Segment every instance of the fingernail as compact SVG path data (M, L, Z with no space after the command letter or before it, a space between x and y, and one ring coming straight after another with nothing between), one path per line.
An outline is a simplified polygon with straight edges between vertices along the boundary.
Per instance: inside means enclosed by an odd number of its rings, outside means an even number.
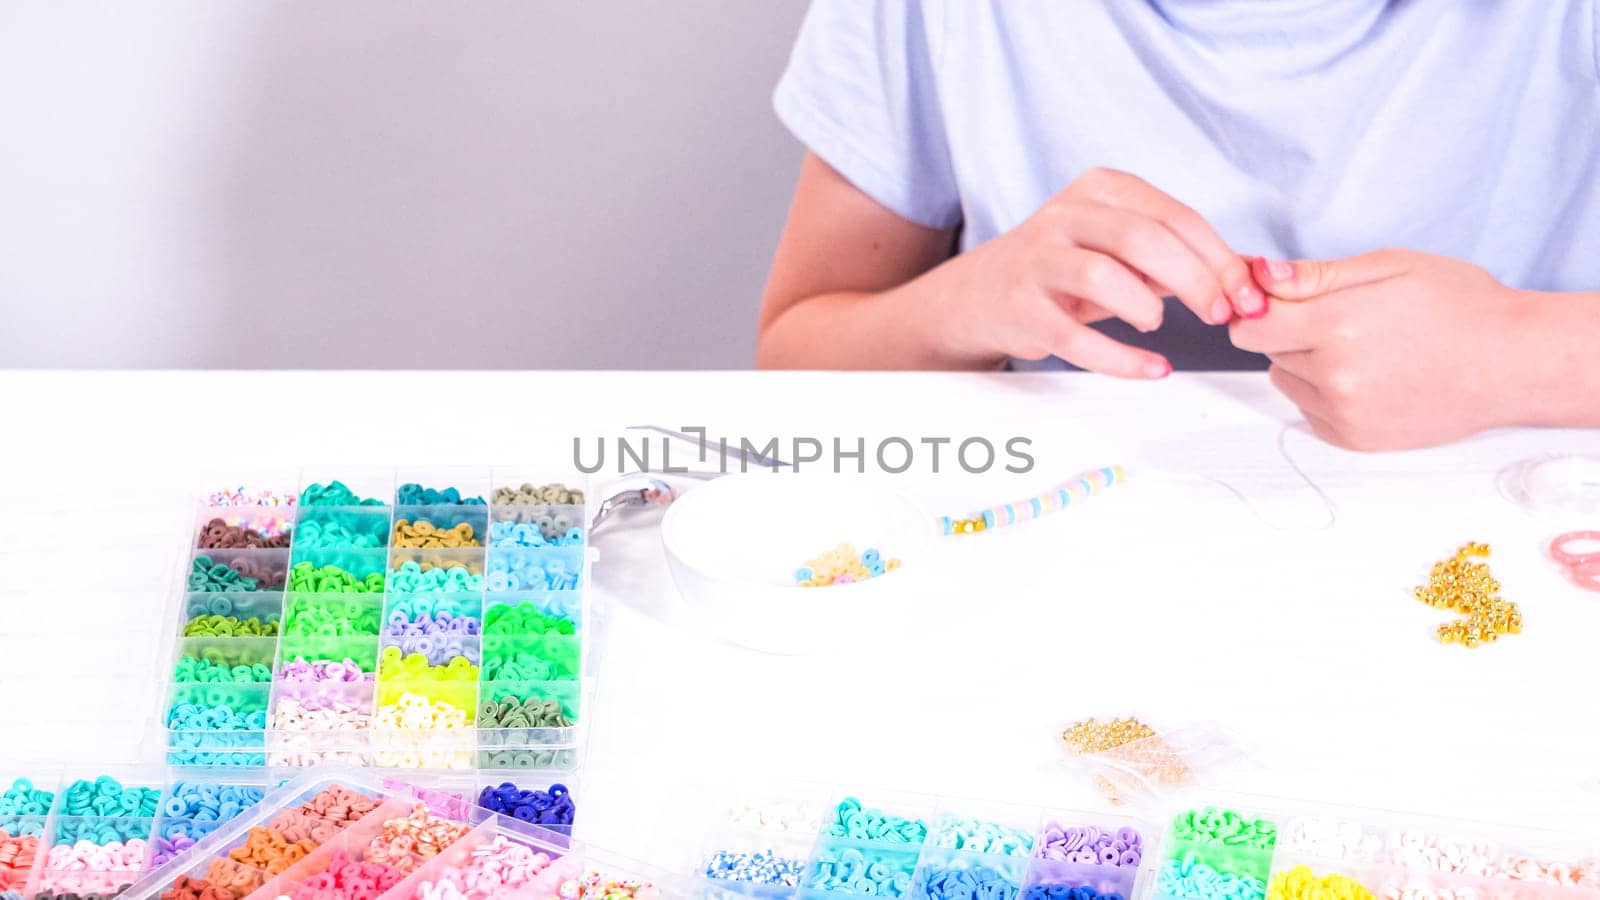
M1267 301L1265 295L1253 285L1246 285L1235 294L1241 316L1248 318L1257 318L1265 314L1267 306Z
M1143 368L1143 373L1147 379L1161 379L1171 374L1172 370L1171 363L1163 359L1161 360L1154 360L1146 363Z
M1232 315L1232 307L1225 297L1221 297L1214 301L1210 309L1210 320L1212 324L1224 324L1230 320Z
M1295 272L1292 263L1280 260L1273 260L1262 258L1259 270L1264 271L1267 280L1275 282L1290 281L1294 279Z

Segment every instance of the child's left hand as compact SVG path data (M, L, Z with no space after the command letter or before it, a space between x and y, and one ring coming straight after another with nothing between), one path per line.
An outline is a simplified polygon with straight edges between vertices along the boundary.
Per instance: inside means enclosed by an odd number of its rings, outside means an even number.
M1251 261L1252 273L1266 293L1281 300L1261 319L1233 321L1230 332L1236 346L1270 356L1272 382L1300 409L1317 434L1336 445L1366 451L1413 448L1450 442L1490 427L1520 423L1535 392L1527 376L1538 369L1538 344L1521 324L1533 302L1528 295L1502 285L1480 267L1456 259L1404 250L1382 250L1357 256L1325 261Z

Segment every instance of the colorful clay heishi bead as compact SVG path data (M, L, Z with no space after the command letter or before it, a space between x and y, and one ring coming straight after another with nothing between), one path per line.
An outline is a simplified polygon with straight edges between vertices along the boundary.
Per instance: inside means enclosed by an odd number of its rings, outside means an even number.
M36 860L40 838L35 834L14 834L0 829L0 895L14 894L20 900L21 893L29 878Z
M463 521L447 527L436 524L428 519L418 518L414 521L403 518L396 518L390 545L396 548L456 548L483 546L472 523Z
M255 615L245 619L230 615L201 615L193 618L185 625L181 633L182 637L253 637L274 636L278 634L279 624L277 620L264 621Z
M125 786L112 776L103 775L93 779L83 779L73 782L62 791L59 814L70 817L119 817L154 818L161 792L156 788L143 786ZM148 827L142 833L137 830L120 832L115 839L124 840L130 837L148 838ZM58 841L76 841L79 835L62 832L57 833Z
M251 490L242 485L232 488L226 488L210 493L206 502L208 506L217 507L259 506L265 507L292 506L296 505L297 497L293 494L281 493L268 489Z
M815 891L862 894L895 898L906 896L911 888L918 852L914 847L875 846L850 842L823 841L815 852L815 857L803 879L803 887Z
M41 893L52 892L58 897L65 893L114 895L124 890L136 880L143 869L148 849L146 839L135 839L97 843L87 840L79 840L70 844L60 843L51 847L46 856L40 878Z
M497 835L472 849L470 857L459 866L446 866L433 873L430 877L418 883L415 895L416 900L497 900L502 897L521 896L536 896L532 892L524 893L521 889L530 887L534 878L549 868L553 857Z
M1358 823L1335 818L1301 816L1290 820L1279 834L1279 844L1291 852L1323 859L1359 862L1375 862L1381 859L1384 843L1380 835Z
M512 746L504 746L500 749L482 749L477 756L477 766L483 769L506 770L560 770L571 769L575 764L575 754L569 749L556 749L530 744L520 744ZM509 732L493 735L487 740L500 740L509 745L506 735L515 736L517 732Z
M1224 872L1196 860L1189 854L1182 858L1168 860L1163 864L1158 877L1158 895L1169 900L1264 900L1266 893L1266 882L1250 875Z
M369 862L385 864L409 874L422 863L436 856L468 832L471 826L464 822L457 822L435 815L423 804L415 804L408 815L387 820L363 853L363 859Z
M1271 900L1376 900L1375 896L1365 885L1345 875L1334 873L1318 877L1309 867L1301 865L1273 875L1269 883L1267 897Z
M519 488L501 487L494 490L491 497L495 505L581 505L586 501L583 492L558 483L551 483L541 486L536 486L531 483L523 483Z
M492 592L558 590L573 590L577 588L581 572L581 556L574 550L569 553L567 548L553 548L544 550L511 550L491 554L487 571L487 589Z
M53 792L38 788L32 780L27 778L16 778L0 797L0 828L13 836L30 833L24 826L24 822L33 823L47 814L56 798Z
M299 505L304 506L322 506L341 507L364 506L382 506L384 501L374 498L362 498L357 495L347 486L340 481L334 480L325 485L314 483L305 488L299 496Z
M852 545L845 543L807 562L794 572L794 584L803 587L813 587L848 584L868 580L898 569L901 562L897 559L884 559L878 550L870 548L858 554Z
M1183 890L1199 890L1212 879L1237 879L1251 897L1266 894L1267 880L1273 851L1277 845L1277 825L1264 818L1250 818L1233 811L1206 807L1199 810L1187 810L1173 819L1168 850L1171 860L1163 869L1163 879L1169 878ZM1182 863L1176 868L1171 868L1171 863Z
M930 845L941 848L994 855L1027 857L1033 849L1034 837L1031 830L1010 828L997 823L946 815L941 821L939 828L929 840Z
M259 787L197 782L179 781L173 784L161 806L162 821L155 836L156 845L151 867L160 865L192 846L198 840L261 801L266 791Z
M805 868L805 860L787 857L769 849L753 852L717 851L708 858L702 870L704 877L721 881L729 881L749 884L793 888L798 887Z
M347 787L336 785L323 790L302 804L298 810L306 815L321 821L349 824L359 820L376 809L379 804L373 798Z
M576 626L572 621L560 615L551 614L541 609L539 604L531 601L522 601L513 605L503 604L489 604L484 611L483 634L488 635L536 635L550 633L569 635L576 633Z
M926 839L929 831L926 823L918 819L898 816L862 806L861 801L853 797L847 797L837 805L824 833L830 836L859 840L868 840L890 843L921 845Z
M404 594L435 593L478 593L484 591L485 579L475 563L453 562L431 566L408 559L389 573L388 588L391 593Z
M1404 829L1392 835L1390 861L1394 864L1409 869L1424 871L1434 871L1478 877L1488 877L1499 868L1503 853L1497 845L1484 841L1458 840L1434 834L1418 829Z
M576 878L568 878L560 882L555 895L563 900L632 900L659 900L663 895L659 888L650 882L636 879L622 878L591 870ZM554 871L558 866L552 865L546 872Z
M821 832L823 819L814 809L809 809L797 802L786 798L767 801L743 801L730 808L729 822L737 827L814 834Z
M463 497L460 490L452 485L441 489L436 489L413 482L409 482L398 486L396 494L396 505L407 506L462 505L473 506L485 506L485 499L477 495Z
M389 518L384 514L325 511L320 513L303 512L295 531L293 545L297 555L309 550L364 549L385 547L388 534Z
M209 555L201 555L194 558L186 582L187 591L195 593L229 593L279 589L285 584L283 570L272 560L234 556L226 561Z
M497 786L487 786L480 792L477 802L480 807L535 825L564 830L574 825L575 807L567 786L557 782L542 790L520 788L512 782L503 782Z
M347 657L342 660L318 660L308 661L303 658L289 659L279 669L278 677L281 682L370 682L375 680L376 673L366 669L353 659Z
M581 658L581 643L577 636L553 633L522 636L488 636L482 639L483 681L509 681L530 682L574 679L578 677Z
M490 524L489 543L496 548L534 548L552 546L578 546L584 543L584 532L580 521L574 516L561 512L553 512L548 514L535 516L532 521L520 521L498 520Z
M472 764L473 739L466 730L472 723L474 710L466 709L447 700L434 698L410 691L402 691L392 697L380 700L374 724L377 735L373 758L378 766L402 768L469 768ZM427 690L424 685L416 690Z
M397 649L407 656L415 656L424 659L429 666L438 667L446 666L458 659L474 665L482 658L479 638L456 632L446 632L433 634L414 634L384 638L386 649Z
M317 874L309 876L289 895L290 900L374 900L378 895L391 889L406 876L406 872L398 868L376 862L355 860L345 850L338 850L332 855L325 870Z
M571 711L560 699L542 697L535 695L523 699L508 695L499 699L485 699L480 702L477 721L477 726L480 730L561 728L570 727L575 724Z
M349 570L333 564L318 566L309 561L301 561L294 564L289 573L288 588L293 593L382 593L385 585L383 572L373 572L359 577Z
M1101 892L1090 886L1082 885L1046 884L1032 884L1019 895L1024 900L1124 900L1124 895L1116 891Z
M1143 837L1135 828L1104 829L1093 827L1069 827L1053 821L1045 826L1042 840L1036 855L1040 859L1089 865L1120 867L1138 867L1143 859Z
M242 658L237 658L230 664L225 657L232 655L223 647L208 647L201 651L199 656L185 655L179 658L173 669L173 681L180 683L264 683L272 681L272 671L269 663L260 662L248 663Z
M382 609L380 596L357 596L333 597L314 595L292 595L286 606L286 615L282 630L285 636L327 638L379 634Z
M199 549L236 549L247 548L270 549L287 548L290 544L291 527L287 521L264 524L252 521L250 525L230 523L225 517L213 517L199 528L195 546Z
M965 518L942 517L940 521L945 535L978 533L1027 521L1067 508L1076 502L1081 502L1126 479L1126 471L1120 466L1110 466L1086 471L1035 496L1010 503L1000 504L980 511Z
M279 684L273 701L268 744L268 764L273 766L308 765L329 761L367 763L368 733L373 723L374 692L370 681L325 681L286 681Z
M426 655L420 652L406 653L398 646L386 646L380 654L378 670L379 679L385 681L404 681L414 683L426 681L441 682L475 682L479 675L479 667L462 655L456 655L444 663L435 663Z
M165 720L168 731L168 762L181 765L264 765L264 734L266 729L268 692L266 685L198 684L177 686Z
M16 778L0 797L0 895L15 893L19 899L37 859L39 844L45 828L46 816L55 799L55 793L37 788L32 780L25 778Z
M1014 900L1019 890L1018 877L1010 876L996 868L989 866L950 865L929 867L922 873L914 891L916 897L931 900L973 900L978 897L987 900Z

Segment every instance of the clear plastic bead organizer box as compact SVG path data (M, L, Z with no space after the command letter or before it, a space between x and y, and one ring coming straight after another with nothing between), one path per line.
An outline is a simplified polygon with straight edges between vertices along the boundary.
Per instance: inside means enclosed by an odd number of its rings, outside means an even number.
M591 693L595 622L589 599L590 570L598 554L588 543L588 481L579 472L557 468L519 467L380 469L328 466L281 473L241 473L244 481L199 497L168 619L172 649L162 662L167 686L159 709L167 764L293 767L332 761L392 768L574 769L579 766Z
M170 895L195 898L209 889L226 889L235 900L267 900L359 895L394 900L452 895L442 885L461 885L468 877L496 883L492 896L539 898L614 896L642 900L687 896L669 875L637 861L473 804L465 784L482 778L471 773L421 772L401 778L336 763L309 768L268 792L261 801L165 863L141 874L121 896L132 900ZM300 849L286 855L281 848L298 844ZM359 888L346 883L361 878Z
M572 826L520 821L476 805L485 789L496 790L508 774L479 771L423 770L407 773L404 779L336 765L275 772L263 768L232 766L207 768L148 765L107 765L88 770L32 765L0 772L0 899L19 900L75 895L81 899L144 895L130 890L154 870L222 857L248 839L249 829L279 821L286 831L324 834L343 828L349 817L332 810L320 816L300 809L310 797L335 784L349 793L390 800L389 811L410 808L418 800L448 818L480 825L505 819L547 851L571 847ZM510 776L520 784L549 786L548 777L567 787L572 813L584 800L576 774L518 772ZM233 874L254 877L248 865L240 864ZM504 831L497 823L488 833Z
M1107 897L1195 900L1199 898L1395 898L1399 900L1589 900L1600 897L1600 839L1591 836L1275 798L1186 790L1133 806L1096 811L798 782L697 789L702 804L685 821L695 838L681 847L672 870L686 874L696 896L719 898L865 896L908 897L992 896L1024 899Z

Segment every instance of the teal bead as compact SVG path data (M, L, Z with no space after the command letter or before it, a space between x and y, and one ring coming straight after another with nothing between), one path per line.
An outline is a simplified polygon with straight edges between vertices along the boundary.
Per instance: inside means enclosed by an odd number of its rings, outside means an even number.
M300 495L299 502L301 506L372 506L383 505L383 501L375 498L361 498L339 480L332 480L326 486L314 483L307 487Z

